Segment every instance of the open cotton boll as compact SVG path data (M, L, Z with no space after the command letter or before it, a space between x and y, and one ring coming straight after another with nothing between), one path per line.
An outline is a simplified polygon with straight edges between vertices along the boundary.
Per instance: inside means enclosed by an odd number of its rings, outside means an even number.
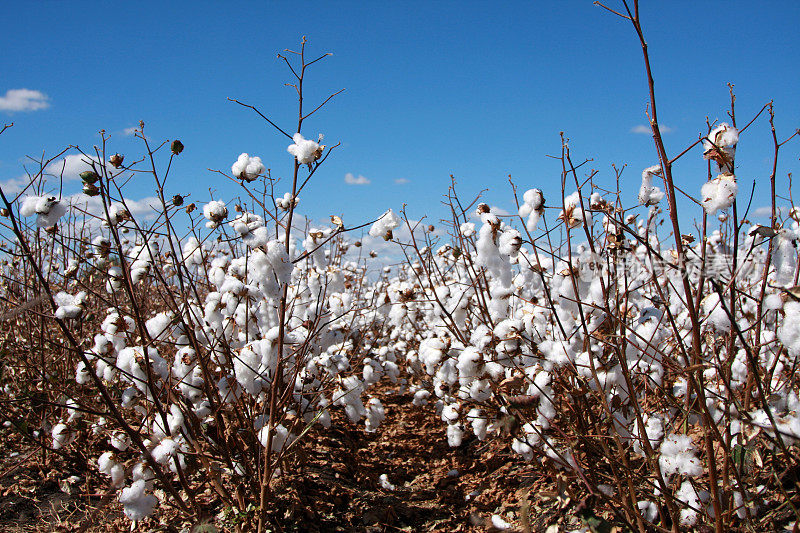
M653 177L661 174L661 165L656 165L646 168L642 173L642 183L640 189L638 198L640 205L650 206L658 204L663 199L664 194L659 187L652 185Z
M367 402L367 409L365 425L367 432L372 433L376 431L385 418L385 411L383 406L379 399L373 398Z
M20 208L20 214L25 217L33 216L36 212L36 208L39 201L39 196L26 196L22 202Z
M506 530L511 528L512 524L503 519L499 514L493 514L491 518L491 522L493 527L499 530Z
M798 235L798 231L786 228L781 228L772 240L773 246L772 263L775 269L774 282L776 285L785 287L794 284L794 278L797 267L798 257L797 245Z
M276 207L287 212L290 208L295 207L299 204L299 200L295 197L293 197L291 192L286 192L282 197L275 200Z
M451 447L458 447L462 444L463 436L463 430L460 424L449 424L447 427L447 435L448 445Z
M276 453L280 452L285 445L289 444L294 440L294 436L290 434L289 430L281 424L274 427L273 432L271 446L271 450ZM266 447L268 442L268 426L264 426L259 432L259 440L264 447Z
M397 487L389 481L387 474L384 473L379 476L379 483L381 487L385 490L394 491Z
M187 239L187 242L183 245L182 254L185 266L198 266L202 264L204 257L207 253L203 246L196 237L192 236Z
M98 457L98 469L100 473L107 475L111 477L111 486L117 488L124 486L125 476L124 467L115 460L113 452L107 452Z
M705 297L702 303L702 309L707 318L708 323L716 330L722 332L728 332L731 328L731 323L729 317L720 301L718 294L712 293Z
M55 225L60 218L67 213L68 207L64 202L60 201L54 196L30 196L25 198L20 208L20 215L27 217L37 214L37 227L49 227Z
M324 147L313 141L305 139L300 133L295 133L293 137L294 144L288 146L287 151L294 156L299 164L310 164L317 160L322 154Z
M732 165L735 154L736 146L739 140L738 131L735 127L731 126L726 123L721 123L711 131L707 137L703 140L704 158L716 161L720 170L726 172L733 172Z
M688 435L672 434L667 436L662 443L659 449L661 455L659 459L659 464L662 471L665 475L669 475L677 473L693 477L700 476L703 472L702 462L696 457L696 449Z
M564 221L568 227L573 229L579 227L583 224L591 225L592 221L592 216L590 212L585 212L581 206L581 197L579 192L575 191L564 199L564 208L557 219Z
M116 449L120 451L125 451L129 447L130 443L130 439L127 434L121 431L118 431L113 434L110 439L111 445Z
M780 341L786 348L792 357L797 357L800 353L800 302L791 301L784 304L784 316L777 331L777 336Z
M467 222L460 225L459 229L462 236L467 238L475 234L475 224L471 222Z
M151 453L155 461L160 464L166 464L174 455L178 449L178 444L171 438L165 438L153 449Z
M175 315L171 312L163 312L158 314L146 321L145 326L149 336L154 340L165 341L171 335L174 328L173 320Z
M526 228L531 233L535 231L542 213L544 212L544 198L540 189L529 189L523 195L523 204L520 205L518 213L521 218L527 217Z
M675 494L675 498L686 506L680 513L680 522L683 527L690 527L696 525L699 517L699 513L704 507L703 502L709 498L708 491L702 491L698 492L689 480L685 480Z
M414 392L414 397L411 403L416 406L423 406L427 404L431 393L427 390L422 389Z
M125 207L119 204L111 204L108 208L108 215L107 220L103 221L104 225L113 226L117 226L122 222L129 219L130 215Z
M60 423L54 426L52 430L53 449L59 449L64 447L70 443L74 438L74 434L71 432L66 424Z
M87 297L87 294L84 290L73 296L63 291L56 294L54 297L55 302L58 307L55 314L56 318L61 320L78 318L82 315Z
M738 188L733 174L720 174L715 178L705 183L701 188L702 204L707 214L713 214L720 210L726 210L732 205L736 198Z
M263 174L267 171L260 157L251 157L246 153L242 153L237 160L232 166L232 172L234 176L247 182L251 182L257 179L259 175Z
M372 225L369 231L369 235L375 238L382 238L387 241L393 239L392 231L401 225L401 219L389 209Z
M210 229L215 229L227 218L228 214L227 208L224 202L220 201L211 201L205 205L203 209L203 215L209 221L205 224Z
M146 482L142 479L136 481L129 487L124 488L120 493L119 500L123 505L125 514L131 521L138 521L143 519L150 515L153 511L159 500L154 496L146 493Z

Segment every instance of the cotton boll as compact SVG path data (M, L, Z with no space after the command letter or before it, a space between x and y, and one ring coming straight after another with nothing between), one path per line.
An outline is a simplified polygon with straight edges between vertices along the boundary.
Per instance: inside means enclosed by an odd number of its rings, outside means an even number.
M203 215L209 221L205 224L208 228L213 229L217 228L228 216L228 211L224 202L218 201L211 201L203 207Z
M641 205L649 206L658 204L664 198L664 193L656 186L652 186L652 180L654 176L661 174L661 165L656 165L646 168L642 173L642 183L640 189L638 198Z
M781 228L773 238L773 248L772 263L775 269L774 279L776 285L785 287L794 283L794 277L797 269L798 255L797 245L798 235L798 231L785 228Z
M715 329L720 332L729 332L731 329L731 325L729 317L716 293L712 293L705 297L702 303L702 309L707 318L708 323Z
M158 502L157 498L150 494L146 494L146 483L143 479L134 482L131 486L123 489L119 497L119 501L123 504L125 514L131 521L138 521L143 519L150 515L153 511Z
M449 424L447 427L447 435L448 445L451 447L458 447L462 444L463 436L463 430L459 424Z
M515 256L520 249L522 244L521 236L519 232L512 228L505 228L503 232L500 235L498 241L498 249L501 254L511 256Z
M530 189L525 192L523 196L523 204L520 205L518 212L519 216L523 218L527 217L526 228L530 233L534 232L538 224L539 219L544 211L544 198L540 189Z
M20 208L20 214L25 217L37 215L37 227L47 227L54 226L61 217L66 214L68 207L64 202L60 201L54 196L44 196L40 197L34 196L30 196L25 198Z
M28 196L24 198L20 207L20 214L25 217L33 216L36 212L36 208L39 201L39 197L35 196Z
M53 449L60 449L68 445L74 438L74 434L69 429L66 424L60 423L54 426L52 430Z
M368 401L367 405L366 422L365 420L366 432L374 433L385 418L385 411L381 402L377 398L373 398Z
M153 458L158 464L166 464L174 456L178 449L178 444L171 438L165 438L151 451Z
M705 183L701 188L702 204L707 214L713 214L720 210L728 209L735 201L738 190L733 174L720 174L715 178Z
M638 502L637 506L644 519L650 522L654 522L658 516L658 507L655 503L648 501L644 500Z
M459 229L462 236L466 238L470 237L475 234L475 224L471 222L467 222L460 225Z
M459 408L458 404L449 404L444 407L441 416L442 420L448 423L452 424L458 421L459 415Z
M393 239L392 231L401 225L401 219L389 209L372 225L369 231L369 235L375 238L382 238L387 241Z
M784 304L784 316L777 331L777 336L780 341L786 348L792 357L798 357L800 354L800 302L791 301Z
M113 452L107 452L98 457L98 469L100 473L110 476L112 479L111 483L112 487L118 488L124 486L125 476L124 467L115 460Z
M477 438L481 441L485 440L487 433L488 425L488 421L485 417L482 410L477 408L472 408L467 414L467 418L470 422L473 429L473 432Z
M765 297L764 302L764 308L767 310L778 310L784 308L784 302L779 294L770 294Z
M732 172L732 165L739 138L737 129L725 123L721 123L711 131L707 137L703 140L704 158L716 161L720 170L726 172Z
M687 507L682 509L680 515L680 522L683 527L690 527L696 525L699 518L699 512L703 507L703 501L707 500L709 496L706 491L697 492L695 488L689 480L685 480L675 494L675 498Z
M388 478L387 474L384 473L379 476L379 486L385 490L394 491L397 487L391 483Z
M426 390L422 389L414 392L414 397L411 403L416 406L420 406L427 405L429 396L430 396L430 392Z
M145 326L149 336L154 340L165 341L171 334L174 328L173 320L175 315L171 312L163 312L158 314L146 321Z
M500 515L496 514L492 514L491 520L492 526L498 530L506 530L511 528L512 524L503 519Z
M564 199L564 208L561 212L558 218L566 223L569 228L573 229L579 227L585 223L590 226L592 222L592 216L590 212L585 212L581 206L581 197L579 192L575 191Z
M299 204L299 200L295 197L293 197L291 192L286 192L283 197L275 199L276 208L287 211L293 207L295 207Z
M662 443L659 450L661 455L659 459L659 464L663 474L668 475L678 473L693 477L700 476L703 472L702 464L696 456L696 449L692 442L691 437L674 433L667 436Z
M232 174L236 177L245 181L250 182L255 181L259 175L266 173L266 169L262 162L260 157L251 157L246 153L242 153L237 160L232 166Z
M309 164L309 165L321 157L324 146L320 146L317 142L305 139L300 133L295 133L293 137L294 144L288 146L287 151L294 156L299 164Z
M284 447L285 445L289 444L294 440L294 436L290 434L289 430L281 424L274 427L273 432L271 446L272 451L276 453L280 452ZM268 427L266 426L259 431L259 440L264 447L266 447L268 442Z
M116 449L120 451L124 451L129 448L130 443L130 439L127 434L121 431L113 433L110 439L111 445Z
M58 307L55 314L56 318L62 320L79 318L83 313L87 296L86 292L82 291L73 296L65 292L61 291L54 296L54 301Z

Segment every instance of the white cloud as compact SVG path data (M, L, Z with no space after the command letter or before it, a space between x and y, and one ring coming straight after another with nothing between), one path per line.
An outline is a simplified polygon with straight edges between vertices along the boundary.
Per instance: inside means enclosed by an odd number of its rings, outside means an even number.
M46 168L45 173L57 177L62 177L66 180L76 180L80 178L80 173L84 171L92 169L91 162L99 163L99 159L95 157L90 158L81 154L71 154L60 160L53 162Z
M71 206L76 216L85 213L90 216L105 219L104 208L100 197L90 197L81 193L76 193L65 198ZM154 218L157 214L157 210L161 211L161 204L159 199L153 195L139 200L135 200L127 198L124 199L126 207L131 215L138 220L148 220ZM121 205L123 205L119 202L112 202ZM94 223L99 223L99 220L95 220Z
M636 134L651 134L652 132L650 126L644 124L640 124L631 128L630 132ZM664 125L659 125L659 128L662 134L673 133L674 129L668 126Z
M49 97L40 91L26 89L11 89L6 92L5 96L0 96L0 111L13 112L18 112L35 111L45 109L50 106Z
M126 136L130 136L134 135L137 130L137 127L127 127L129 128L125 128L122 133Z
M396 184L401 185L410 183L410 180L409 180L405 178L398 178L394 180L395 185Z
M356 177L351 173L347 173L344 178L345 183L349 185L369 185L372 181L362 175Z
M15 178L11 178L0 182L0 187L7 196L11 195L15 196L21 192L29 183L29 178L24 175ZM10 202L13 198L9 198Z
M756 208L753 212L753 216L764 217L770 217L772 212L771 206L763 206ZM786 210L780 206L776 206L776 214L780 215Z

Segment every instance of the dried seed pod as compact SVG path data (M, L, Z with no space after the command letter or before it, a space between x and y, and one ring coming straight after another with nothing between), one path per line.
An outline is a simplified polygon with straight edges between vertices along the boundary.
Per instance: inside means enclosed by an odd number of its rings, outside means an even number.
M122 165L124 160L124 156L118 153L116 153L110 157L109 162L113 167L119 169Z
M85 184L93 184L97 182L100 176L93 170L88 170L80 173L80 177Z
M178 155L184 150L184 146L180 140L174 140L171 144L171 150L174 155Z

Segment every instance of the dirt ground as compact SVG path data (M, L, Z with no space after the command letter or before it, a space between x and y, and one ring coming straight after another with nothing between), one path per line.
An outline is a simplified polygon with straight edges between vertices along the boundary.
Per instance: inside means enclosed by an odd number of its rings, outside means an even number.
M428 410L411 405L412 395L388 394L385 389L376 394L384 404L387 418L376 433L367 433L363 427L347 423L342 412L333 412L334 424L330 429L306 435L302 448L301 469L277 479L272 515L273 531L363 531L367 532L418 531L444 532L493 531L491 516L497 514L514 526L510 531L544 531L555 522L573 529L581 524L565 515L565 503L553 489L556 480L536 478L532 469L511 452L509 445L495 441L488 444L466 436L460 448L449 448L442 423ZM82 474L81 457L46 455L40 450L15 438L15 433L4 428L0 440L0 531L87 531L92 532L127 531L131 527L115 497L103 493L103 488L87 493ZM154 516L136 525L138 531L205 532L232 530L231 520L222 516L209 497L209 515L216 517L207 525L183 523L163 504ZM385 473L394 490L382 488L378 477ZM72 484L64 480L74 474Z

